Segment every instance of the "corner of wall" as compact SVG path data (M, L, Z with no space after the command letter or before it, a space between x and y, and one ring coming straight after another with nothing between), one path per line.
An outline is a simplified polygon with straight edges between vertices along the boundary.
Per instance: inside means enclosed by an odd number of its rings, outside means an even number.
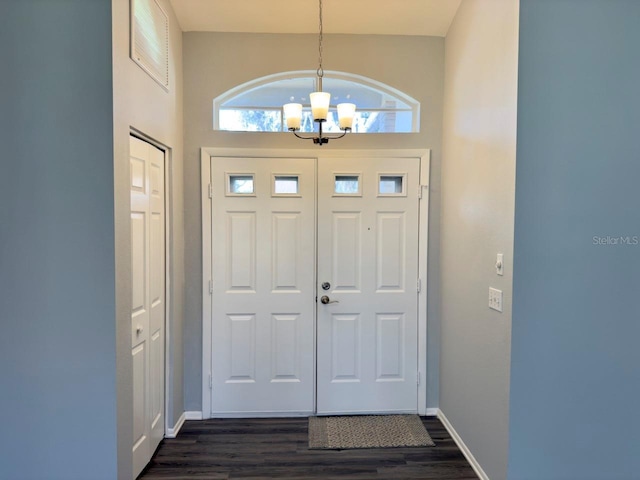
M441 342L440 409L447 412L447 423L452 426L479 468L495 479L505 479L507 472L513 255L517 90L518 2L463 0L445 40L445 102L443 126L442 208L441 217ZM488 309L488 287L500 289L503 294L503 312ZM496 275L495 265L498 252L504 254L505 272L503 276Z

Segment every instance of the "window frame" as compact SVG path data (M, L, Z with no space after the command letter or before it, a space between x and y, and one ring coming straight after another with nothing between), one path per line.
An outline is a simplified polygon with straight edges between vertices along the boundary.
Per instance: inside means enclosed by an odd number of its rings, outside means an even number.
M334 171L332 172L333 180L333 188L332 197L363 197L363 176L362 171L356 172L352 171L346 172L339 171L341 172ZM357 191L355 192L341 193L336 191L336 184L338 180L338 177L355 177L357 180Z
M225 196L230 197L256 197L256 176L255 172L225 172ZM249 193L245 193L233 191L231 187L231 182L234 177L251 177L252 185L252 191Z
M292 173L272 173L271 178L271 196L274 197L298 198L302 197L301 190L301 181L302 175L299 173ZM296 178L296 187L297 191L294 193L282 193L276 191L276 183L279 178Z
M316 72L311 70L302 71L290 71L266 76L251 80L228 90L213 100L213 130L225 132L260 133L280 133L287 132L282 106L261 106L225 107L229 110L251 110L280 111L281 130L277 132L269 131L227 130L220 128L220 110L225 110L224 104L236 97L247 92L278 81L299 78L316 78ZM409 106L409 108L368 108L359 110L363 112L412 112L411 132L370 132L384 134L403 133L420 133L420 116L421 106L420 102L401 91L381 82L362 76L345 72L333 71L325 71L324 78L348 81L359 84L366 88L374 89L393 97ZM369 132L351 132L365 134Z

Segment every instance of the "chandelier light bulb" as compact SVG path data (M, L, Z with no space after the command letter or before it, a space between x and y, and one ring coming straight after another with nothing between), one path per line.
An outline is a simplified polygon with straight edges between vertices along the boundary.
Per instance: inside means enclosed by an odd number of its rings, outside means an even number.
M301 128L302 110L302 104L298 103L288 103L283 106L285 119L286 119L287 127L290 130L298 130Z
M326 92L312 92L310 96L311 105L314 121L326 121L328 114L330 102L330 94Z
M355 115L356 105L352 103L342 103L337 105L337 109L339 121L339 126L341 130L351 130L352 128L354 117Z

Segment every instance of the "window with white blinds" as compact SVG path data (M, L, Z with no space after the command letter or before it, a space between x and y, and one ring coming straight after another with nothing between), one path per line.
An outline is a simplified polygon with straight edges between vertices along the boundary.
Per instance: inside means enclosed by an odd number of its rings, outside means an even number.
M162 86L168 90L169 84L169 28L168 17L156 0L131 0L131 16L132 22L131 35L131 58Z

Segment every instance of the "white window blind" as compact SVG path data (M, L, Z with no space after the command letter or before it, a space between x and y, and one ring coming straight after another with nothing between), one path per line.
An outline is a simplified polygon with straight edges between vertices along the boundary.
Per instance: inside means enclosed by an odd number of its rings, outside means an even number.
M167 90L169 86L169 30L168 17L156 0L131 0L132 10L131 18L132 18L131 58L143 68L146 72Z

